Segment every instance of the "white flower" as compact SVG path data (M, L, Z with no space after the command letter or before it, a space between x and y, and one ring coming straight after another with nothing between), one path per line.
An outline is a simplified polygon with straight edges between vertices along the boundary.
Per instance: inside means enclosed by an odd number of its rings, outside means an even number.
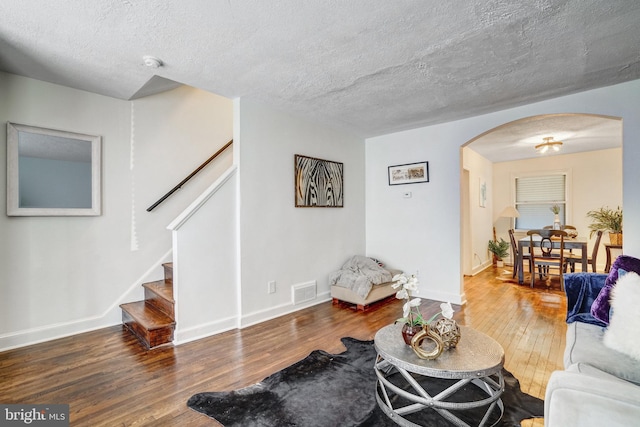
M394 276L393 275L392 281L396 283L393 284L394 289L405 284L406 282L407 284L407 279L405 275L401 273Z
M412 291L417 291L418 289L418 280L415 276L411 276L408 280L407 282L404 286L405 289Z
M396 293L396 298L399 299L408 299L409 297L409 295L406 289L403 288Z
M404 318L399 320L411 325L419 325L425 323L418 308L421 303L421 299L417 298L411 299L413 295L418 292L418 279L414 274L408 278L403 273L393 276L392 281L394 282L391 286L395 289L399 289L396 293L396 299L406 299L407 301L403 307Z
M441 312L442 312L442 316L448 319L450 319L453 317L454 311L449 301L448 303L444 303L440 304Z
M415 298L411 300L404 304L403 309L403 315L404 317L408 317L410 313L412 307L418 307L421 303L421 299L419 298Z

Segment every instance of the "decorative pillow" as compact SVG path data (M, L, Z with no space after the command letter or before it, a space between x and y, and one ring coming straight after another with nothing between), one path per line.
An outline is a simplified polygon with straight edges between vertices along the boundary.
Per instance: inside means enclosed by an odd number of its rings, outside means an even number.
M591 312L592 316L608 325L609 323L609 317L610 305L609 301L611 289L614 287L618 279L618 269L621 269L627 272L634 272L640 275L640 259L624 255L620 255L615 261L612 266L604 286L594 301L591 307Z
M633 272L629 272L618 280L616 285L611 292L611 305L613 309L613 315L610 319L610 323L604 334L603 342L608 347L618 351L640 361L640 340L638 340L638 331L640 328L640 276Z

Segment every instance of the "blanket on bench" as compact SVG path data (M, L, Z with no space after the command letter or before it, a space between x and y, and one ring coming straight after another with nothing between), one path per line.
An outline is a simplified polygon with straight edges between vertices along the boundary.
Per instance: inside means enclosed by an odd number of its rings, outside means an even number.
M356 255L351 258L343 265L341 269L330 274L329 279L330 284L347 288L351 290L363 298L366 298L373 286L391 281L392 277L390 272L380 266L370 258L363 256Z

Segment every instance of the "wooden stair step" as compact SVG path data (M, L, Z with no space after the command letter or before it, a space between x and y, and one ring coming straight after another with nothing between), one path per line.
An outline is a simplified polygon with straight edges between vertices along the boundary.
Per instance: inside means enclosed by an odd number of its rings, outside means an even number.
M164 273L165 281L169 283L173 283L173 265L172 261L167 263L163 263L162 265L164 270Z
M159 280L157 281L145 283L142 285L144 288L149 290L171 303L175 303L173 296L173 284L164 280Z
M123 324L148 348L153 348L173 341L173 334L175 327L175 320L151 304L146 301L139 301L121 305L123 320Z
M154 282L143 283L142 287L151 291L159 295L165 299L169 302L174 303L173 294L173 285L162 280L158 280Z
M170 317L175 319L175 302L173 296L173 285L163 280L145 283L142 285L144 289L145 300L150 304Z
M167 326L175 326L175 320L152 305L147 303L146 301L138 301L120 305L123 311L125 311L137 322L149 330L151 330Z
M147 349L172 342L175 328L175 301L173 295L173 262L162 263L164 274L164 280L160 280L143 284L145 300L131 303L121 304L122 316L124 326L134 334Z

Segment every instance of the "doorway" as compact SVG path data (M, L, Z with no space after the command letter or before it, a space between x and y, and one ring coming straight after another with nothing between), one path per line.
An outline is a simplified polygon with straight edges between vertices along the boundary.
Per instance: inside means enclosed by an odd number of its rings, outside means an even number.
M461 187L462 272L466 275L473 275L491 265L486 242L494 238L492 231L495 226L498 239L503 238L508 241L508 229L514 226L514 219L498 217L504 208L515 204L514 176L523 171L534 173L563 169L570 171L569 190L570 209L566 222L576 226L583 233L589 234L586 211L604 206L622 206L622 119L617 117L586 114L552 114L528 117L501 125L475 137L462 146ZM477 176L487 176L487 199L486 208L479 207L474 201ZM561 150L543 155L537 152L534 147L550 136L564 143ZM604 265L604 257L597 262Z

